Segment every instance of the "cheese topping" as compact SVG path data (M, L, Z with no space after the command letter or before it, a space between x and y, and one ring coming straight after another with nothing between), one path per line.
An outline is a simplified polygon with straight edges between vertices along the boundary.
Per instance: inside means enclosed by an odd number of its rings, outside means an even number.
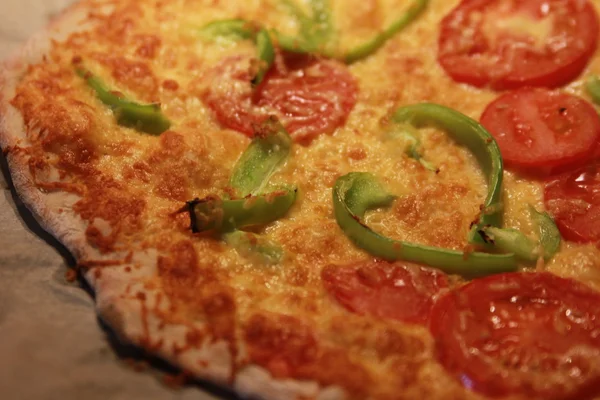
M390 209L371 213L367 224L388 237L447 248L464 249L470 222L475 218L487 192L483 176L473 155L457 145L442 131L431 128L420 130L423 156L440 171L430 171L383 140L387 117L396 107L425 101L440 103L476 119L497 93L455 84L436 63L437 26L456 1L436 2L414 23L369 58L348 67L360 87L357 102L345 124L330 135L321 135L308 145L294 145L287 162L271 180L274 185L292 182L299 187L298 199L286 217L254 231L281 245L287 256L280 266L265 266L245 257L212 236L191 234L185 214L174 214L188 200L224 193L234 164L250 142L247 136L222 127L202 99L207 87L221 84L206 80L222 60L254 54L250 42L205 42L194 35L194 29L214 20L241 17L290 33L297 29L297 21L271 0L252 0L241 2L195 1L94 1L112 6L88 15L92 30L74 34L65 42L55 44L48 59L31 67L19 85L12 103L22 114L28 128L30 169L41 191L63 190L79 196L71 210L87 222L86 241L103 253L157 249L158 276L132 279L131 285L141 283L167 296L171 312L160 314L165 323L209 322L210 332L199 331L189 336L187 346L194 347L211 337L230 341L236 369L250 363L265 367L274 377L316 381L323 385L341 385L353 398L392 399L403 393L408 398L479 398L454 381L433 358L433 339L426 328L349 313L324 291L320 273L327 265L340 265L370 258L345 236L333 217L331 190L337 178L354 170L374 173L389 191L399 197ZM112 113L74 71L72 60L77 56L110 87L139 102L160 103L162 111L173 123L170 130L156 138L116 124ZM394 1L357 1L358 9L341 0L333 1L334 17L345 43L352 44L377 31L381 21L399 7ZM527 204L542 209L542 183L505 172L505 225L532 234ZM545 267L559 275L575 277L600 289L600 249L570 243ZM541 46L553 23L547 17L532 25L527 18L517 17L496 23L498 28L528 34ZM364 10L369 20L355 31L356 10ZM568 90L582 94L578 80ZM59 177L47 171L59 170Z

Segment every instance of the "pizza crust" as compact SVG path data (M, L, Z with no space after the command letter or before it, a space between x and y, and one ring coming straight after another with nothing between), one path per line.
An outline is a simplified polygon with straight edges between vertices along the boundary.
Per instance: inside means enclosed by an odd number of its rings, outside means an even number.
M273 378L267 370L257 365L248 365L238 370L232 382L232 355L227 342L207 340L199 347L176 353L173 346L185 344L186 334L192 329L184 324L161 324L161 319L149 312L145 318L144 307L149 307L155 302L157 293L140 286L138 293L144 293L144 301L124 293L137 293L130 284L132 280L156 274L158 253L152 250L135 254L129 261L124 253L119 259L103 255L87 243L84 235L88 224L70 209L80 197L64 192L43 192L36 187L28 165L28 156L22 152L9 150L16 146L27 145L27 135L22 116L10 103L19 80L27 70L28 65L39 62L50 49L53 40L62 40L72 33L85 29L83 22L92 9L97 12L104 2L83 1L68 8L52 20L45 30L33 37L14 55L0 67L0 143L7 160L15 190L41 227L60 241L72 254L79 264L93 266L85 270L84 277L94 290L97 313L118 336L121 341L146 348L147 344L142 339L147 335L150 342L163 344L151 351L195 377L224 385L230 385L240 394L267 399L305 399L334 400L346 398L345 392L337 386L322 387L316 382ZM93 265L102 263L117 264L108 268ZM131 267L135 273L124 273L126 267ZM200 323L195 329L205 329Z

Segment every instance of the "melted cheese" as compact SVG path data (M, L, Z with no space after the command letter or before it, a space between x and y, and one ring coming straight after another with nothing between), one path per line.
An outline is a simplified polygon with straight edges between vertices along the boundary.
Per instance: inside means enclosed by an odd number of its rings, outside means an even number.
M32 67L13 102L31 128L32 155L60 170L63 184L76 184L82 197L73 209L89 223L87 242L103 251L158 249L160 274L143 282L167 294L174 305L166 321L208 320L214 336L233 341L234 336L246 338L249 359L238 361L258 363L280 378L308 379L344 387L353 398L394 399L402 392L408 398L478 398L448 376L433 358L433 339L426 329L349 313L325 293L319 273L328 264L343 264L370 257L351 243L334 220L330 191L337 177L353 171L372 171L398 199L390 209L370 214L369 223L383 234L400 239L457 249L466 246L466 232L485 196L485 182L474 157L437 129L422 129L423 155L441 171L436 175L382 141L385 116L398 106L426 101L444 104L477 119L496 93L453 83L436 62L437 26L456 1L435 2L416 22L370 57L349 67L360 88L358 102L345 124L332 135L322 135L307 146L295 145L288 161L273 178L273 183L293 183L300 188L298 201L286 217L258 231L283 246L289 256L281 265L268 267L251 263L212 237L191 234L185 215L172 215L189 199L223 193L236 160L250 142L247 136L222 128L200 99L207 86L207 72L225 58L253 53L250 43L203 42L194 36L194 28L217 19L244 17L290 33L297 29L297 22L269 0L230 1L188 0L169 1L116 1L112 14L90 14L94 30L71 37L67 42L54 45L51 60ZM172 130L156 138L116 125L112 114L74 72L70 61L77 55L110 86L139 101L159 102L165 114L174 122ZM406 1L358 1L355 8L340 0L334 2L334 15L344 47L359 43L407 7ZM532 234L526 205L543 206L541 183L505 173L505 224ZM600 252L596 247L567 244L547 267L552 272L600 285ZM527 33L541 38L548 33L546 22L527 28ZM502 28L523 27L521 20L510 20ZM582 95L579 80L568 89ZM34 128L41 130L47 140L37 140ZM50 153L59 158L53 161L45 156ZM364 12L367 18L355 29ZM598 70L598 58L591 65Z

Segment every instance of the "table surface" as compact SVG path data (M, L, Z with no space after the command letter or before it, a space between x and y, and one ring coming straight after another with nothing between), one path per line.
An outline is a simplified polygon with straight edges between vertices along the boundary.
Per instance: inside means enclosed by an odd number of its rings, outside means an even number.
M215 389L210 396L199 384L173 390L163 384L164 369L153 367L138 373L125 362L126 357L136 356L135 352L114 342L97 320L92 296L77 284L67 282L65 278L70 256L52 237L40 229L6 182L6 162L0 157L4 176L0 175L0 312L0 397L7 400L50 399L122 400L173 399L217 400ZM0 58L5 58L17 49L34 33L42 29L50 18L74 0L0 0Z

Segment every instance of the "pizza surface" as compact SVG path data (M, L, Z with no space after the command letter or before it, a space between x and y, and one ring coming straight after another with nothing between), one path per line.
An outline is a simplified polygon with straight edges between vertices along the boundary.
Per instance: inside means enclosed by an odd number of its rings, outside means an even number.
M594 103L594 76L599 72L597 3L582 1L331 1L87 0L70 8L5 66L0 77L0 141L18 192L43 226L69 248L96 294L98 313L122 339L170 361L191 375L233 387L236 392L268 399L600 399L600 218L599 121ZM400 27L377 45L364 46L386 26Z

